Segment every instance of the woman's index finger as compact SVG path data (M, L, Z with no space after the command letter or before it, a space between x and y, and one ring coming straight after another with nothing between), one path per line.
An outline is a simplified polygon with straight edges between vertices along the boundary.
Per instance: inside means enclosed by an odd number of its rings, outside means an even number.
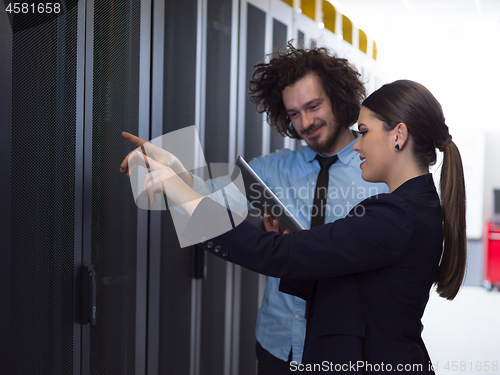
M148 142L134 135L127 132L122 132L122 136L129 141L135 145L139 147Z

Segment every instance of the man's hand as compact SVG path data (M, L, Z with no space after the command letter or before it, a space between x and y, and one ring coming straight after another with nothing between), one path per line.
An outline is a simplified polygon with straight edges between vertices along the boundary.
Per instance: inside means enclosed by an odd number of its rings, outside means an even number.
M273 231L279 234L288 234L290 230L281 231L278 219L273 219L271 223L271 220L270 215L266 214L264 214L263 220L265 228L267 232Z

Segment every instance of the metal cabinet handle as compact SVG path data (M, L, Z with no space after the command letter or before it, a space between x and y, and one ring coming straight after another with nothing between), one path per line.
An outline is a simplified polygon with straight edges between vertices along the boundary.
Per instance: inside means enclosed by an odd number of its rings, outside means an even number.
M93 264L84 264L82 272L82 280L83 284L82 289L82 324L86 324L90 323L93 327L96 323L96 275Z

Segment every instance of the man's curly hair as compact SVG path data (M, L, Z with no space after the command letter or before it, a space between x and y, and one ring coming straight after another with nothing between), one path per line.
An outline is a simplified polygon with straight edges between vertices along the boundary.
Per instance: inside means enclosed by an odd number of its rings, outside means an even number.
M314 73L319 79L326 94L330 99L333 113L339 125L347 128L356 122L360 111L361 102L366 95L364 85L359 79L360 75L356 69L345 59L339 58L329 53L326 48L319 48L307 50L295 48L289 41L286 49L278 51L268 63L262 63L255 65L256 69L249 84L250 100L256 104L257 111L261 113L266 112L268 122L283 136L299 139L303 139L295 130L286 111L282 98L282 92L286 87L295 83L309 73Z

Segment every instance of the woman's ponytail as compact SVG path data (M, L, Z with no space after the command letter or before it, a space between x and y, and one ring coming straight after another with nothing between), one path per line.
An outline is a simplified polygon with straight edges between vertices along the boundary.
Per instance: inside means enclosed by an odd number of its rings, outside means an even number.
M435 144L444 154L440 180L441 200L442 213L444 222L444 249L437 275L434 281L437 286L437 291L441 297L451 300L455 298L463 282L466 266L467 249L465 212L466 210L465 187L463 168L460 153L455 143L451 139L450 135L440 144Z

